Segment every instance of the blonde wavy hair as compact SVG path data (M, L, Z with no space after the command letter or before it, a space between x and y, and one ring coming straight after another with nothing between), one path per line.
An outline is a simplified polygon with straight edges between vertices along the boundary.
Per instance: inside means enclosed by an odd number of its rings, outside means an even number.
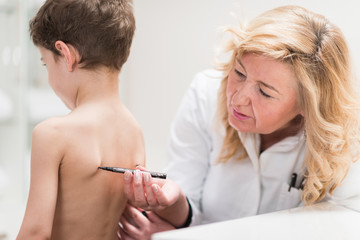
M331 194L346 176L352 161L357 160L359 154L353 149L359 149L359 100L356 92L355 81L350 62L349 51L343 35L338 27L329 22L325 17L298 6L282 6L266 12L251 21L248 25L235 28L227 28L226 31L232 33L233 37L225 48L232 53L231 61L220 65L219 69L224 73L219 93L217 114L226 131L221 153L218 160L219 164L233 158L244 159L247 154L238 136L237 131L229 125L226 101L226 91L228 75L233 68L235 59L246 53L254 52L292 65L298 80L298 100L304 114L304 126L306 134L306 152L304 162L304 172L306 179L302 199L307 205L318 201L324 198L327 192ZM243 154L238 156L239 148Z

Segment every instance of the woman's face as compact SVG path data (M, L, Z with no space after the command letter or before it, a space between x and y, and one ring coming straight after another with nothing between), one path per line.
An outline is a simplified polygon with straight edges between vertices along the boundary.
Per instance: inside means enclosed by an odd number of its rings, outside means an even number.
M227 92L227 97L228 117L230 125L241 132L250 132L262 134L269 134L281 129L285 128L290 121L301 112L297 99L297 81L293 70L290 64L280 62L271 58L253 53L248 53L235 60L235 64L228 77Z

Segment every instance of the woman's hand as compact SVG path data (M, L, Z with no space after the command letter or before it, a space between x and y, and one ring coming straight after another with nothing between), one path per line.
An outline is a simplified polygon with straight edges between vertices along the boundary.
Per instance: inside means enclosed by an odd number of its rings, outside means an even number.
M155 213L151 212L146 212L146 216L138 209L128 204L125 209L120 220L119 225L118 237L122 240L150 240L153 233L175 229L172 225L158 217Z
M169 179L165 180L156 179L152 178L145 168L138 166L133 174L128 171L125 172L124 177L124 192L129 201L132 205L148 211L158 211L168 207L174 204L178 199L181 194L181 190L179 186L174 182Z
M150 173L146 172L146 169L138 166L133 175L130 171L126 171L124 175L124 190L125 196L129 199L129 203L134 206L148 211L152 211L172 225L176 227L182 227L189 215L189 206L185 195L177 184L169 179L164 180L162 179L156 179L151 177Z

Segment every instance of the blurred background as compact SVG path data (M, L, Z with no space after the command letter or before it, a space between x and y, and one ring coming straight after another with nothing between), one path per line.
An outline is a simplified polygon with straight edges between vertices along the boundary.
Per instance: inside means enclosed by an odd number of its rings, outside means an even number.
M181 100L194 75L198 72L212 67L221 41L221 27L227 25L236 25L239 20L248 20L265 11L277 6L291 4L300 5L324 15L342 29L349 43L356 69L360 69L360 33L358 25L360 21L360 3L355 0L334 1L328 0L250 0L133 0L137 27L129 59L120 75L120 95L143 129L145 138L147 157L147 167L152 170L161 171L166 160L166 151L169 135L169 129L172 119ZM31 133L34 126L41 121L52 116L63 115L69 112L59 99L53 94L47 83L47 73L40 61L40 55L29 39L28 26L29 19L34 16L43 0L0 0L0 121L0 239L15 239L23 217L28 192Z

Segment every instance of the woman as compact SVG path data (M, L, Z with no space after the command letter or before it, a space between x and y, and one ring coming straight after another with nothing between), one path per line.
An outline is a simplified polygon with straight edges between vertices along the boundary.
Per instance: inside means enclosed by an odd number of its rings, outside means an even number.
M169 154L170 161L167 170L170 179L163 182L155 182L148 174L137 171L133 177L128 171L125 175L125 192L133 206L129 205L121 219L119 235L121 239L143 239L155 232L192 225L232 219L296 207L330 199L337 202L360 195L359 178L360 169L358 159L359 140L358 101L352 74L348 48L341 31L324 17L297 6L285 6L268 11L254 19L246 26L228 29L234 36L226 48L233 53L231 60L221 66L220 71L207 71L196 76L180 107L172 127ZM134 206L148 210L146 217Z

